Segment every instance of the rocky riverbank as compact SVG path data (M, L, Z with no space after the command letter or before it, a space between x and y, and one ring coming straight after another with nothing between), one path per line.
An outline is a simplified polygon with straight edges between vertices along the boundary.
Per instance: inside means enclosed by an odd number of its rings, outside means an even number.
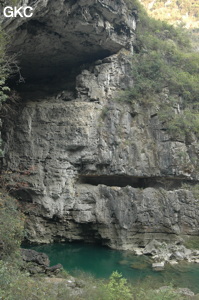
M34 250L28 249L23 249L25 248L21 249L21 253L22 259L24 263L22 269L27 271L31 276L41 274L45 274L49 276L53 276L57 275L60 271L63 268L61 264L53 265L55 266L50 266L50 262L49 258L45 253L41 253Z
M47 255L33 250L25 249L21 250L23 261L25 262L24 269L28 272L30 276L34 276L35 279L40 278L45 286L54 290L54 298L65 291L70 299L85 299L85 295L95 293L93 292L99 293L100 285L102 289L109 286L99 280L90 277L86 278L87 277L86 273L82 276L74 277L65 272L59 272L63 267L59 264L53 267L49 267L49 259ZM198 299L198 295L194 294L190 289L186 288L173 288L170 286L163 286L155 289L149 288L149 294L153 294L153 297L158 296L166 295L175 297L171 299ZM156 255L158 248L160 253L161 244L156 241L152 241L148 247L143 253L145 252L145 255L154 254L156 248ZM140 297L138 288L135 292L135 288L131 287L129 295L133 295L136 293L138 297ZM118 286L120 285L120 281L117 281ZM164 254L165 254L164 259L166 256L166 248ZM171 244L169 248L171 253ZM105 293L109 292L107 289ZM49 277L45 277L46 274ZM145 297L143 293L142 297ZM152 299L151 297L146 299ZM174 245L172 249L174 250ZM123 291L124 295L126 293ZM166 245L162 245L162 247ZM182 253L182 246L181 251ZM127 288L127 281L126 286Z
M152 265L155 270L164 270L166 262L172 265L173 265L183 261L191 263L199 263L199 250L195 250L187 249L183 244L179 244L179 242L171 243L160 242L156 240L151 240L144 248L140 248L134 249L134 250L137 255L149 255L153 258L151 259L155 262Z

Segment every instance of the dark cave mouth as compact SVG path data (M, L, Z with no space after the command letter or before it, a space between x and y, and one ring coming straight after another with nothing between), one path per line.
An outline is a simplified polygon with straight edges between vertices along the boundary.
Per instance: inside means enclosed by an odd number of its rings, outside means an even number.
M126 176L118 175L101 175L97 176L89 175L81 175L79 179L79 182L82 184L88 184L96 186L102 184L102 185L111 186L124 187L129 185L130 186L138 188L142 188L146 186L145 185L144 179L136 177L129 176L125 175Z
M25 59L23 58L19 59L19 65L21 69L21 73L22 77L24 77L27 82L37 82L54 79L63 77L66 73L67 75L73 73L74 70L79 70L83 65L87 66L92 65L95 61L103 59L115 53L108 50L101 49L101 51L97 51L93 53L89 53L84 55L79 59L73 60L70 61L68 57L64 57L58 52L55 57L50 55L38 58L34 60L33 58L29 57Z
M99 62L113 54L115 54L107 50L102 50L92 55L86 56L76 63L64 61L59 62L56 64L52 62L49 56L49 61L44 68L43 71L39 70L41 64L42 63L38 61L34 63L30 63L29 61L24 61L19 59L19 63L18 68L15 72L14 69L12 76L7 80L7 84L11 89L16 91L20 95L21 99L26 99L30 100L35 99L41 99L49 96L53 96L64 90L69 92L73 94L75 99L77 94L76 87L76 79L78 75L80 75L83 70L92 70L93 66L98 62Z
M139 177L127 175L80 175L79 178L79 183L82 184L87 184L95 186L102 185L110 186L123 187L130 186L135 188L139 188L143 189L151 187L152 188L162 188L168 190L178 189L182 188L182 184L187 183L193 185L198 183L199 182L187 180L183 178L165 177L160 177L156 176L152 177Z
M7 83L10 88L22 94L29 95L37 90L39 91L44 90L47 95L53 95L53 92L64 90L74 91L76 86L76 77L80 74L82 70L88 69L95 64L96 61L102 60L118 52L121 48L121 46L114 47L100 46L95 39L91 42L92 47L88 47L84 38L81 44L80 41L84 36L83 32L80 36L74 33L67 38L67 41L60 41L59 34L55 34L58 38L57 43L59 46L54 47L56 43L51 41L51 38L46 31L46 24L36 20L31 20L18 27L19 35L23 41L24 33L32 39L24 42L22 50L18 45L14 45L9 49L7 50L8 54L13 60L11 63L12 73ZM37 40L40 35L46 33L45 40L46 41ZM49 43L47 48L45 50L45 41ZM31 34L36 31L36 35ZM38 47L34 48L37 43ZM37 33L38 27L40 31ZM42 47L44 48L41 52Z

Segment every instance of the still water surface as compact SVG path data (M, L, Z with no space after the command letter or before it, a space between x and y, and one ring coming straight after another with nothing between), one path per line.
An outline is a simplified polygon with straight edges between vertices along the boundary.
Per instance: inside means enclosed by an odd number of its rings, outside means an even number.
M171 283L175 286L189 288L196 293L199 293L199 264L186 264L186 263L173 266L168 266L165 271L159 272L153 271L151 267L151 262L149 257L141 257L133 255L128 251L118 251L96 245L92 245L80 243L68 243L66 244L57 244L37 246L30 248L37 251L46 253L49 257L52 265L59 263L63 265L64 269L73 274L78 271L82 271L90 273L97 278L108 278L112 272L117 270L119 272L126 278L134 283L136 282L149 281L153 284L164 285Z

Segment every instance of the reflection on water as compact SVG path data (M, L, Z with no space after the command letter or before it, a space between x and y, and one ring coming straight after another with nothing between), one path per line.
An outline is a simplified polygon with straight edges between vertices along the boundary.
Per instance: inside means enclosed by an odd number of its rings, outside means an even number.
M79 243L69 243L65 244L57 244L37 246L30 248L37 251L44 252L49 256L52 265L59 263L61 263L67 271L74 274L75 271L79 270L93 274L96 278L108 278L114 270L122 273L126 278L134 283L138 282L147 281L155 283L157 286L164 285L171 283L175 286L189 288L196 293L199 293L199 264L194 264L182 263L178 265L170 266L166 267L165 271L159 272L153 271L151 267L151 259L147 256L136 256L128 251L119 251L95 245L91 245Z

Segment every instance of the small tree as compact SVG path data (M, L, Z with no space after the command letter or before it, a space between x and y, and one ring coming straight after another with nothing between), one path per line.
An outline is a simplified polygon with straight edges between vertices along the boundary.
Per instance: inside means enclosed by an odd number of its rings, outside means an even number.
M107 300L124 300L122 299L128 300L132 299L132 294L130 289L127 284L127 280L121 276L123 275L121 274L116 271L114 272L113 272L108 283L108 284L104 285L107 290Z

